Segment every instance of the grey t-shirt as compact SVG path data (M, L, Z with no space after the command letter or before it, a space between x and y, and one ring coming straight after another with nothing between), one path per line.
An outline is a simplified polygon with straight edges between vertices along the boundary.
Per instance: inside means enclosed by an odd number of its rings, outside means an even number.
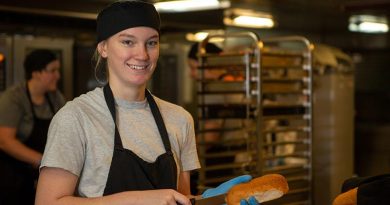
M0 95L0 126L15 127L17 130L17 138L22 141L26 141L31 132L33 127L33 115L29 101L26 91L26 82L21 82L9 88ZM50 119L54 114L50 109L49 105L46 100L43 104L39 105L34 105L35 114L40 118L46 119ZM58 91L48 93L51 102L54 108L55 112L65 104L65 100L62 94Z
M79 183L77 189L79 195L85 197L93 197L102 196L104 191L112 158L114 142L114 123L105 101L102 88L95 89L69 102L55 115L50 126L47 143L42 162L41 167L52 167L61 168L79 176ZM124 148L132 151L147 162L154 162L158 156L165 152L162 140L147 101L132 103L116 98L117 124ZM178 106L154 97L159 108L167 130L172 149L178 167L178 174L182 171L187 171L200 168L197 152L192 118L190 114L182 108Z

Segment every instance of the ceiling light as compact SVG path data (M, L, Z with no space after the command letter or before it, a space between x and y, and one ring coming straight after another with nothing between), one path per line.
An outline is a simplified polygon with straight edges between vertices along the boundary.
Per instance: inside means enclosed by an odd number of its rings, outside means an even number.
M263 17L245 16L238 16L233 19L233 23L236 25L248 26L249 27L254 26L270 28L273 27L274 23L272 19Z
M219 0L221 1L215 0L178 0L174 1L167 1L155 3L154 5L159 12L176 12L197 11L202 10L219 9L226 8L230 7L230 1L226 0Z
M274 27L274 23L273 18L272 16L266 13L257 11L238 9L233 9L229 10L226 10L225 13L224 23L227 25L232 26L244 27L255 28L270 28Z
M209 30L205 31L201 31L196 33L188 33L186 34L186 38L188 41L199 42L204 40L207 36L212 35L224 35L224 31L222 30ZM211 39L210 38L210 42L221 42L225 39L221 38L215 37Z
M198 32L194 34L193 33L189 33L186 35L186 39L190 41L195 41L199 42L205 39L209 34L206 32Z
M349 18L349 30L354 32L375 33L384 33L388 32L389 29L386 17L375 16L371 15L354 15Z

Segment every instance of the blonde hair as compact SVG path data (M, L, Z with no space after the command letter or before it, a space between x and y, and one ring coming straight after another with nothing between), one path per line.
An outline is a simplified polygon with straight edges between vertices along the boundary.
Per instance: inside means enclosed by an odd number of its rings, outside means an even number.
M96 79L98 83L103 85L107 83L108 83L108 78L109 74L107 64L107 59L102 57L99 52L97 48L96 48L92 57L91 63L92 61L92 66L94 69L95 79Z

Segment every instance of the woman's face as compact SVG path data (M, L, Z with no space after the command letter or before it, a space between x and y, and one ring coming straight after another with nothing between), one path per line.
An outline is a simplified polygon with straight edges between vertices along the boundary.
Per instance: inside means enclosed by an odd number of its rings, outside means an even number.
M46 68L41 71L40 72L39 76L40 80L47 91L54 91L57 89L57 85L60 78L60 62L59 60L55 60L46 65Z
M137 87L146 86L147 81L150 79L155 69L159 54L159 35L156 30L148 27L134 27L122 31L112 36L98 45L99 52L103 58L106 58L109 71L109 83L118 83L124 86L132 86Z

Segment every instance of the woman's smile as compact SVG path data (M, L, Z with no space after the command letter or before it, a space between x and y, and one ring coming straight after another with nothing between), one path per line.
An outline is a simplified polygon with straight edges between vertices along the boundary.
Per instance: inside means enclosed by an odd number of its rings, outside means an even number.
M141 65L127 64L127 65L130 69L137 70L145 70L150 66L148 65Z

